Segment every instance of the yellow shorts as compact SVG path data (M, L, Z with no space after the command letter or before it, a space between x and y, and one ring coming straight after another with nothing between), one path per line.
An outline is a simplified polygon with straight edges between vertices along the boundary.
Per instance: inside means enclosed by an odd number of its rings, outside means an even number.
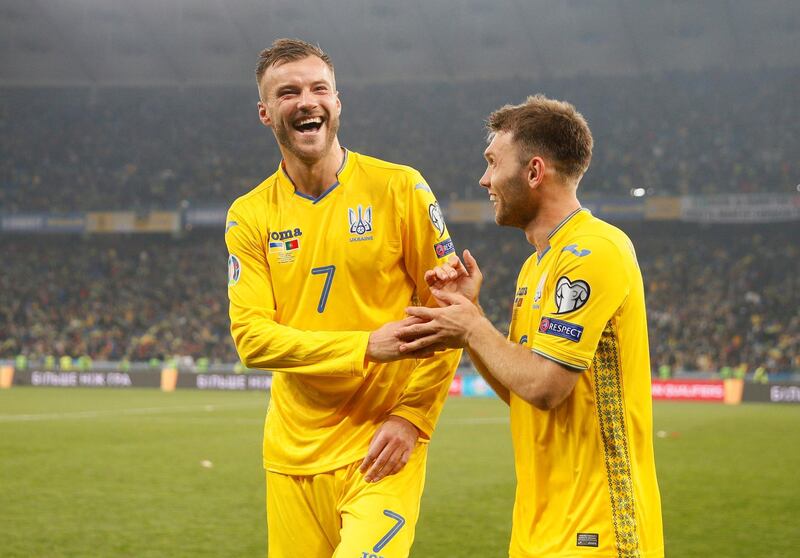
M408 558L413 540L425 478L427 443L418 443L407 464L399 473L387 477L376 483L366 483L358 469L360 461L330 472L307 476L287 475L266 471L267 495L268 558Z

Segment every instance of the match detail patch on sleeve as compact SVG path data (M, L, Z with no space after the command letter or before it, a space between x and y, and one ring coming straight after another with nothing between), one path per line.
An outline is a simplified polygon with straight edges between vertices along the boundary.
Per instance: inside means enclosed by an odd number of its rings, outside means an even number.
M434 245L434 249L438 259L455 252L454 244L451 238L446 238L446 239Z
M231 254L228 259L228 286L232 286L237 283L240 277L241 271L241 265L239 260L236 256Z
M552 318L544 317L540 323L538 331L544 334L551 335L569 340L578 343L581 338L584 329L583 326Z
M431 222L434 227L438 233L438 238L441 238L444 234L446 226L439 204L436 202L429 205L428 211Z
M555 292L555 302L558 308L558 314L569 313L577 310L584 306L589 299L591 290L589 284L585 281L581 280L571 281L567 276L563 276L558 279Z

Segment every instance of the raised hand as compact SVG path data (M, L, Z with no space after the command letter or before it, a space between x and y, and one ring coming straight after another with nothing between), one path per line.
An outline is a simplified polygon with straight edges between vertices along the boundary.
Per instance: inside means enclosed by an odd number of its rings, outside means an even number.
M484 319L479 308L467 298L459 294L443 291L433 288L432 292L435 297L443 303L442 308L410 307L405 310L410 316L419 319L419 322L405 325L396 332L398 336L403 342L398 348L404 354L418 354L422 351L438 351L447 348L457 348L466 346L469 335L478 322Z
M430 289L444 292L460 294L473 302L477 302L483 278L477 262L468 250L463 251L464 264L455 254L446 263L426 272L424 278ZM437 301L441 307L447 304L437 297Z

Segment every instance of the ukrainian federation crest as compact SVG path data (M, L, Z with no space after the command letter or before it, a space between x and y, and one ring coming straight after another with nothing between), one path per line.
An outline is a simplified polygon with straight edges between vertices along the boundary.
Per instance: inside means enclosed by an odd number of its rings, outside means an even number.
M565 275L558 279L555 292L555 301L558 309L557 313L560 314L571 312L577 310L586 304L590 295L590 287L585 281L579 280L572 282Z
M350 241L359 241L372 240L373 238L369 233L373 232L373 223L372 218L373 214L371 205L364 208L359 204L356 209L348 208L348 213L349 231L351 235L356 235L355 237L351 237Z
M438 202L433 202L435 203L430 204L428 209L431 222L438 233L438 238L441 238L444 233L445 229L445 222Z

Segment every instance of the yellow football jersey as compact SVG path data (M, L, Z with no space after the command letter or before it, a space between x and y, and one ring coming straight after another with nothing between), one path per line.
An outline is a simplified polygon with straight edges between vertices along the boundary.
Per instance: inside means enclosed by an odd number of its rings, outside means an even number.
M416 299L435 305L424 280L424 272L444 261L455 251L434 195L417 170L347 151L337 182L316 199L297 193L283 167L249 193L236 200L229 209L225 235L229 253L229 287L231 330L239 354L246 365L275 372L264 434L264 467L278 473L308 475L333 470L363 458L377 426L390 414L404 417L421 429L423 440L432 434L461 353L452 350L432 358L380 364L364 361L369 332L390 321L404 318L404 309Z
M509 338L543 356L572 368L580 375L574 390L561 405L550 411L539 410L512 393L511 422L517 480L510 555L515 558L552 557L662 557L664 552L660 500L653 453L651 388L647 328L642 278L631 242L622 231L592 216L586 209L572 213L549 237L549 248L528 258L519 275Z

